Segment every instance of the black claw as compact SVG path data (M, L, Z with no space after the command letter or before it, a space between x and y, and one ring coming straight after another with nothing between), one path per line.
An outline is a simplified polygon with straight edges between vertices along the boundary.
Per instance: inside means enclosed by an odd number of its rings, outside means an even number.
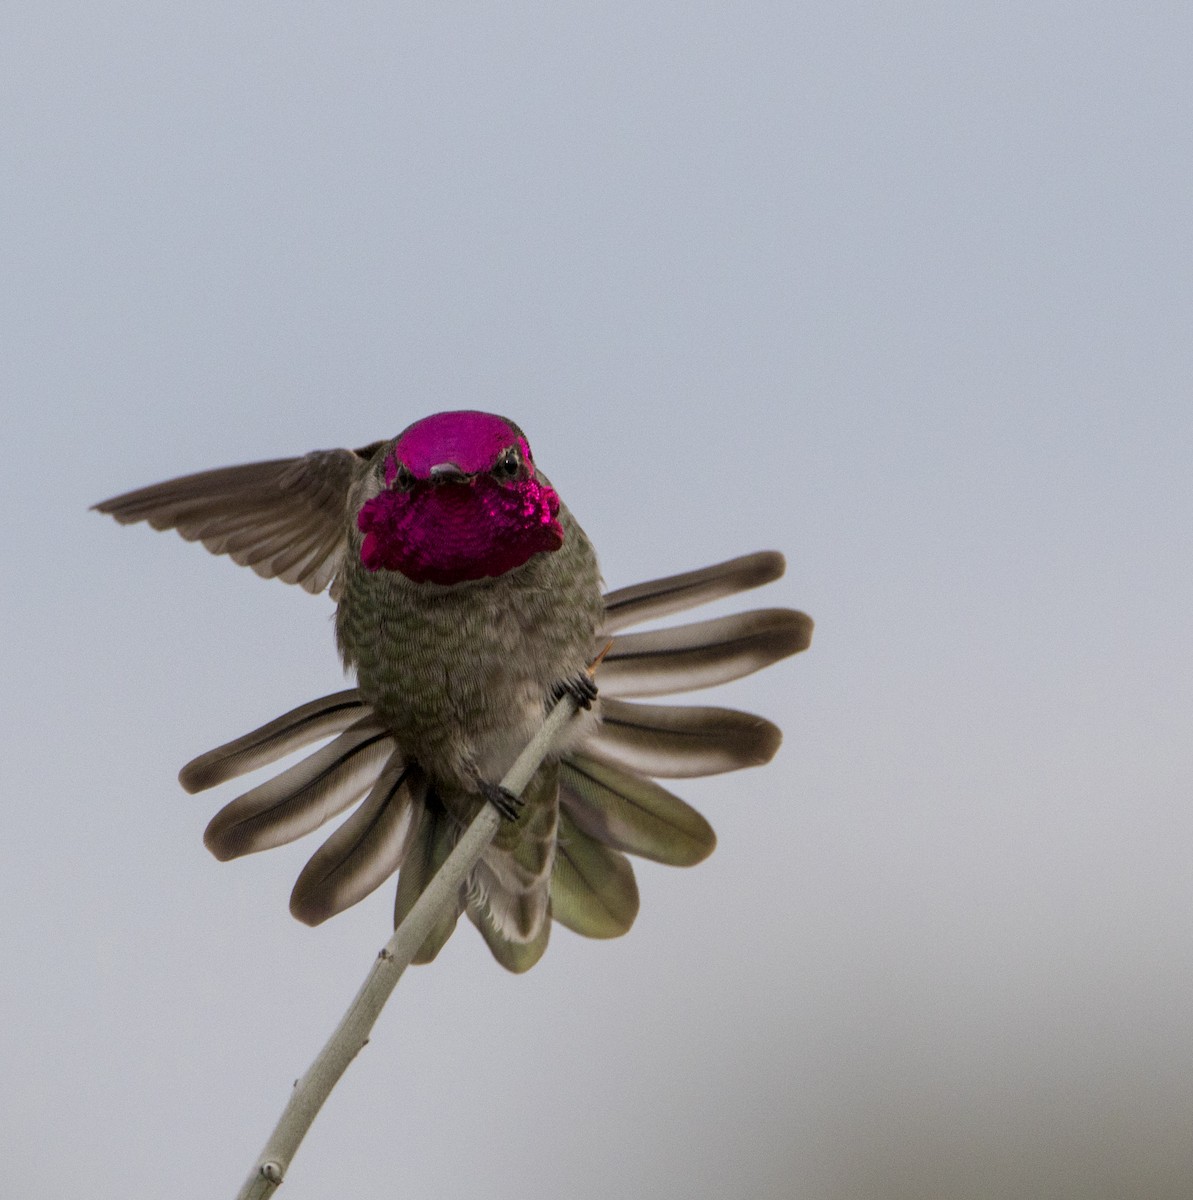
M598 688L594 680L587 672L582 671L569 678L556 683L552 691L553 699L557 701L565 695L570 695L579 707L585 709L590 709L598 694Z
M493 805L504 819L511 821L517 820L525 803L524 799L498 784L482 780L479 783L479 790L484 799Z

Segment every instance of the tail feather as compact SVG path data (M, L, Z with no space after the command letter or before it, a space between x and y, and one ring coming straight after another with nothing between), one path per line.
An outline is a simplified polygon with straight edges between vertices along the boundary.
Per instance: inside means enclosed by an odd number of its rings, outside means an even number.
M539 770L527 791L521 819L503 824L444 914L439 917L412 961L433 961L465 911L500 964L514 972L526 971L540 959L548 943L552 919L589 938L611 938L627 932L638 913L638 892L628 853L678 867L696 864L713 852L716 836L702 814L653 780L715 774L768 762L781 744L780 729L763 718L728 708L629 703L623 697L646 697L713 686L749 674L810 645L812 619L790 609L764 609L636 634L616 632L630 625L668 615L772 581L784 572L782 555L764 552L607 594L603 634L614 635L600 671L600 719L587 728L577 750ZM307 703L191 761L179 773L184 789L197 792L269 764L324 737L334 740L222 808L208 825L204 841L217 857L226 859L289 842L311 831L368 792L363 804L313 854L292 889L291 912L312 926L351 906L398 871L394 918L400 924L453 849L477 798L436 794L416 762L404 762L388 730L354 688ZM144 520L170 527L267 575L326 587L339 550L318 522L299 531L278 508L252 492L257 480L235 471L214 481L255 500L253 520L242 520L234 503L190 493L211 486L211 479L176 481L165 496L132 494L101 506L122 521ZM312 506L327 498L308 480Z
M426 781L418 769L404 763L399 752L395 750L365 800L309 860L297 879L289 902L292 915L309 925L316 925L363 899L399 869L409 849L426 791Z
M625 627L674 614L778 579L785 571L785 559L777 551L762 551L742 556L697 570L642 583L614 591L605 596L605 619L601 634L606 637Z
M395 747L387 732L370 716L357 721L336 739L282 773L233 800L216 814L205 830L204 842L217 858L224 860L285 844L307 834L344 809L371 787Z
M481 934L497 962L512 973L523 973L535 965L545 952L549 939L551 925L550 912L541 923L537 934L529 941L519 941L507 937L499 930L490 913L483 907L469 905L467 911L469 918Z
M600 710L601 722L582 747L588 753L642 775L667 778L687 778L711 775L770 762L781 741L781 731L765 718L727 708L639 704L602 698Z
M680 626L615 637L601 664L599 680L602 694L614 698L658 695L709 687L742 677L807 648L810 643L813 623L805 614L790 609L762 609Z
M560 825L555 867L551 881L551 910L553 918L578 934L594 938L612 938L626 933L633 924L639 908L639 897L632 867L625 855L589 836L564 811L560 813Z
M703 861L715 848L716 838L711 826L698 811L654 782L615 765L573 752L561 764L560 804L563 811L578 829L606 846L670 865L687 866Z
M521 812L516 822L503 824L471 873L469 881L469 905L478 904L487 911L499 933L511 940L524 943L535 940L544 922L549 919L549 891L557 837L559 772L557 763L548 763L539 769L523 791Z
M459 826L434 795L428 795L409 850L400 870L395 900L394 925L400 924L448 856L458 839ZM464 890L462 886L453 905L448 906L431 929L412 961L415 965L432 962L453 932L464 905Z
M185 765L179 773L179 780L186 791L193 793L204 790L273 762L300 748L345 729L371 711L355 689L348 689L299 706L253 731L205 753Z

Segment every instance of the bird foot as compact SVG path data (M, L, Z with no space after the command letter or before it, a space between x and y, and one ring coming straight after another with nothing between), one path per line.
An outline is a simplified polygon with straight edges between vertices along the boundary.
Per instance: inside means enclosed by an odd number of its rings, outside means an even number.
M581 671L567 679L557 682L552 689L553 700L557 701L565 695L570 695L580 709L590 709L598 694L598 688L592 677L586 671Z
M516 821L525 803L524 799L498 784L483 780L478 780L478 786L480 793L486 801L492 804L506 821Z

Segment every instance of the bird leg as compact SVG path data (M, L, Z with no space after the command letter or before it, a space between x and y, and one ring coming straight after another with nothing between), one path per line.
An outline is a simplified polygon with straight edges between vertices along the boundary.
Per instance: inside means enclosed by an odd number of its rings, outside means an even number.
M598 694L598 687L590 674L586 671L581 671L568 678L557 682L552 689L552 697L554 701L558 701L565 695L570 695L580 709L590 709Z
M525 803L524 799L498 784L484 779L477 779L478 790L485 800L493 805L504 819L508 821L516 821Z

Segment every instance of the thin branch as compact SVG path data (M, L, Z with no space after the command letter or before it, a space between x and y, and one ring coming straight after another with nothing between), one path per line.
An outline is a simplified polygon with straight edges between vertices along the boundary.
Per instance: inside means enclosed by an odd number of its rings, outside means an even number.
M335 1032L295 1087L275 1129L236 1200L265 1200L281 1185L289 1165L320 1108L357 1053L364 1047L375 1021L409 963L442 913L454 903L460 886L494 836L502 819L492 804L485 804L384 947ZM577 710L576 700L566 693L556 704L537 733L501 781L502 787L519 796Z

